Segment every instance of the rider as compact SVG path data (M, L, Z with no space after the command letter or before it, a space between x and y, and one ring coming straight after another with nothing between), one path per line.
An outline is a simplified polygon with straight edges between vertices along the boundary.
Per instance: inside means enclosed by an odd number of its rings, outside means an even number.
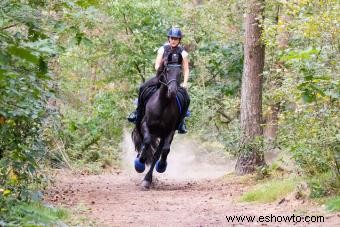
M155 63L155 68L158 74L161 66L163 66L164 56L170 53L175 53L181 55L179 62L171 62L174 63L178 63L182 64L183 74L184 78L181 86L188 90L189 69L189 65L188 54L180 44L181 40L183 36L181 31L178 27L174 27L169 30L167 34L168 38L168 42L158 49L157 55ZM138 105L136 111L132 112L128 117L128 121L135 123L141 120L142 111L142 107L139 100ZM139 92L139 99L142 91L147 87L158 84L159 82L157 75L147 81L140 87ZM184 118L178 127L178 133L183 134L187 132L185 123Z

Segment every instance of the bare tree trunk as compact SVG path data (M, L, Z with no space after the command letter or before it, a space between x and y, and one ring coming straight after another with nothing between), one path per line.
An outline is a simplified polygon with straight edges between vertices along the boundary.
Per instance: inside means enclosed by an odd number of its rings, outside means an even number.
M196 6L202 5L203 4L203 0L193 0L193 4Z
M292 18L288 14L287 9L281 9L279 12L279 17L278 24L282 24L281 25L279 28L277 40L279 49L283 49L288 47L288 45L290 34L287 27L288 27L288 23L290 22Z
M280 108L280 102L276 102L269 105L269 110L265 117L265 121L264 136L267 144L271 147L275 146L275 142L277 137L278 125L279 116ZM287 24L291 19L287 12L286 8L281 8L278 12L278 19L277 23L279 24L278 31L277 40L279 49L282 50L288 47L289 35L290 35L287 28ZM278 59L275 64L275 67L282 70L283 66L283 62ZM273 90L281 86L281 81L273 83Z
M269 110L266 116L265 115L265 120L266 124L264 130L264 136L268 144L273 144L275 141L277 136L278 124L278 119L280 107L280 103L276 103L269 106Z
M265 164L263 152L261 149L261 144L256 144L257 138L262 137L263 133L261 125L262 111L262 76L264 65L264 46L261 40L262 29L261 29L259 20L262 16L264 4L264 1L260 0L251 0L247 2L247 9L245 21L245 33L244 56L244 65L242 81L241 98L241 131L242 129L241 141L242 145L240 154L237 161L235 169L237 174L247 174L255 171L257 167Z

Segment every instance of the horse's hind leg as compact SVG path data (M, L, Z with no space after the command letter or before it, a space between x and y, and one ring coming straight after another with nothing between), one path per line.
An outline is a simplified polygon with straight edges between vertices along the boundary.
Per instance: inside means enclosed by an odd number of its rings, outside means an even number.
M148 172L144 178L142 185L145 188L149 188L152 182L152 178L153 170L155 166L155 165L159 158L164 145L164 139L161 139L156 151L153 156L153 160L152 161L151 166Z
M164 141L164 145L161 153L161 157L159 161L157 163L156 170L161 173L162 173L166 170L167 164L166 159L167 161L167 157L170 151L170 147L172 142L175 131L173 131L166 137Z

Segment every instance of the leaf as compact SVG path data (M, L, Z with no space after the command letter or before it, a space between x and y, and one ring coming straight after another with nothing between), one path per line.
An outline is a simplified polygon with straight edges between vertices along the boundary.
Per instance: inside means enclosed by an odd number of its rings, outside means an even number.
M28 34L29 39L32 41L37 41L39 39L46 39L47 37L42 31L38 30L37 29L33 27L29 27Z
M55 45L50 41L52 40L46 39L41 39L34 42L30 42L24 44L25 47L35 51L41 53L52 55L55 55L57 51Z
M41 57L39 59L39 69L42 74L46 74L48 70L48 66L44 59Z
M3 191L3 196L7 196L11 194L11 191L7 189Z
M305 92L302 92L302 96L301 94L303 100L305 101L303 102L310 103L316 100L316 98L315 94L314 94L307 90L303 91Z
M76 32L75 39L78 46L81 42L84 36L84 33L78 32L77 34Z
M7 65L9 63L10 59L10 57L5 53L0 52L0 65Z
M67 27L67 26L64 22L60 21L59 21L56 23L55 24L53 29L55 30L53 31L62 32L66 31Z
M87 8L91 6L96 7L94 6L98 6L98 1L96 0L80 0L76 1L76 4L81 7L83 8Z
M335 99L339 99L340 98L340 94L338 92L331 90L330 91L326 91L325 94L326 95L330 97Z
M88 47L93 45L92 41L88 38L87 37L83 37L81 41L82 41L82 42L85 46L89 46Z
M33 53L30 49L20 47L16 46L11 46L8 50L9 53L14 55L18 57L26 60L30 62L38 65L39 63L39 57L34 54Z
M297 59L298 60L304 60L311 59L312 55L319 53L318 49L312 48L311 49L299 51L290 51L285 55L283 55L280 59L280 61L284 61L284 62Z

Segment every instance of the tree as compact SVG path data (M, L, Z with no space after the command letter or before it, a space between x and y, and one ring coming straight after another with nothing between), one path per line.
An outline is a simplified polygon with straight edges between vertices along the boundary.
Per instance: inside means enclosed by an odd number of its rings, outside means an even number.
M247 3L247 10L245 20L245 33L244 56L244 65L242 81L241 96L241 151L236 164L236 172L239 174L246 174L255 171L257 166L261 166L264 165L264 159L263 154L258 143L262 143L258 139L262 137L263 131L261 126L262 116L262 76L264 65L264 57L265 49L261 39L262 30L260 26L260 18L262 18L264 2L261 0L252 0Z
M284 61L280 60L280 55L289 45L289 35L288 25L292 18L291 18L289 14L288 9L285 5L281 4L277 6L277 12L275 16L274 26L277 28L276 36L272 37L273 40L275 40L275 45L273 45L271 51L266 51L268 56L268 52L272 52L273 60L273 64L269 66L271 75L267 78L268 89L266 89L269 96L267 103L268 107L264 116L264 127L263 132L264 136L267 141L271 146L275 145L276 137L277 139L278 126L280 107L282 100L277 97L277 90L281 87L285 70Z

